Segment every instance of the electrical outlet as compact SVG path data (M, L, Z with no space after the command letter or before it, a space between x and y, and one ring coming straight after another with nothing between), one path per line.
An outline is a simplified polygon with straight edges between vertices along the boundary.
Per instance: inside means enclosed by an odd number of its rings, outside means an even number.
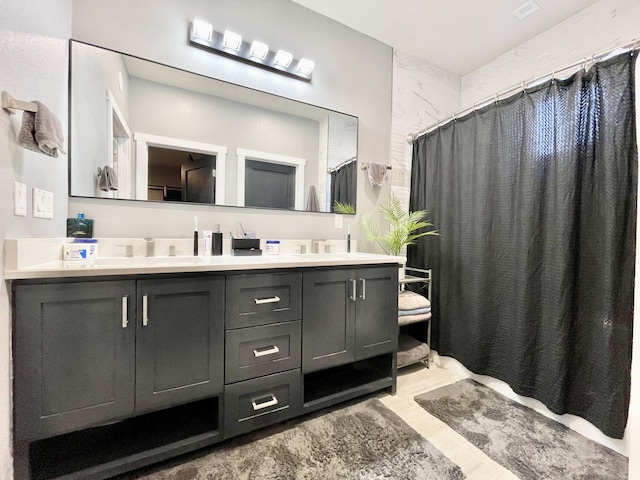
M35 218L46 218L50 219L53 218L53 193L34 187L33 190L33 200L32 198L33 216Z
M336 214L334 220L334 228L338 229L343 228L343 215L339 214Z
M27 212L27 187L25 184L15 181L14 182L14 215L19 216L26 216Z

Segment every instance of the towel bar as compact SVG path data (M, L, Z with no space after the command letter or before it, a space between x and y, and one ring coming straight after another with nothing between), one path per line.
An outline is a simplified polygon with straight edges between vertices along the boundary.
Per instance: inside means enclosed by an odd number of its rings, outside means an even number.
M36 103L17 100L13 97L6 91L2 91L2 107L11 114L16 114L15 110L22 110L32 112L37 112L38 108Z
M361 163L361 168L362 170L366 170L368 165L367 163L363 163L362 165ZM392 168L392 166L386 166L387 170L391 170Z

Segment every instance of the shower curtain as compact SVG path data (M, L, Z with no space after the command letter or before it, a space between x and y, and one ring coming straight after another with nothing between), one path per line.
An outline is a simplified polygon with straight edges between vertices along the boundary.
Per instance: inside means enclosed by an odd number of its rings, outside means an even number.
M352 205L355 209L356 203L356 195L357 161L353 160L330 173L331 179L331 211L334 212L334 206L336 201L342 203Z
M623 438L629 405L634 273L637 178L634 91L634 65L637 52L629 52L599 63L564 80L552 80L473 112L417 139L413 146L410 210L426 209L441 236L424 238L408 251L408 265L433 269L433 346L440 355L455 357L474 373L493 376L508 383L516 393L538 399L556 414L570 413L587 419L610 437Z

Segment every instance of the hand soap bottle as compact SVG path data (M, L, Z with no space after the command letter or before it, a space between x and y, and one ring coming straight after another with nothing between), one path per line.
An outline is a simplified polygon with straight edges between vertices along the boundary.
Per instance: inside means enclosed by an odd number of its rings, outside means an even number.
M79 212L77 218L67 218L67 237L82 238L93 238L93 219L86 219L83 212Z
M212 235L212 255L218 256L222 254L222 245L223 241L222 234L220 231L220 225L216 223L216 231Z

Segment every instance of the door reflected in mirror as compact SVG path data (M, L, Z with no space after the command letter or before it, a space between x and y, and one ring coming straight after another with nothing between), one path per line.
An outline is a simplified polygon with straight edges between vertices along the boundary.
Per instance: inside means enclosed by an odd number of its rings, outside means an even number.
M260 208L331 212L337 203L355 207L357 168L357 141L358 121L356 117L276 96L71 40L70 119L70 196L125 199L161 202L180 202ZM102 188L96 171L111 166L119 178L115 188Z

